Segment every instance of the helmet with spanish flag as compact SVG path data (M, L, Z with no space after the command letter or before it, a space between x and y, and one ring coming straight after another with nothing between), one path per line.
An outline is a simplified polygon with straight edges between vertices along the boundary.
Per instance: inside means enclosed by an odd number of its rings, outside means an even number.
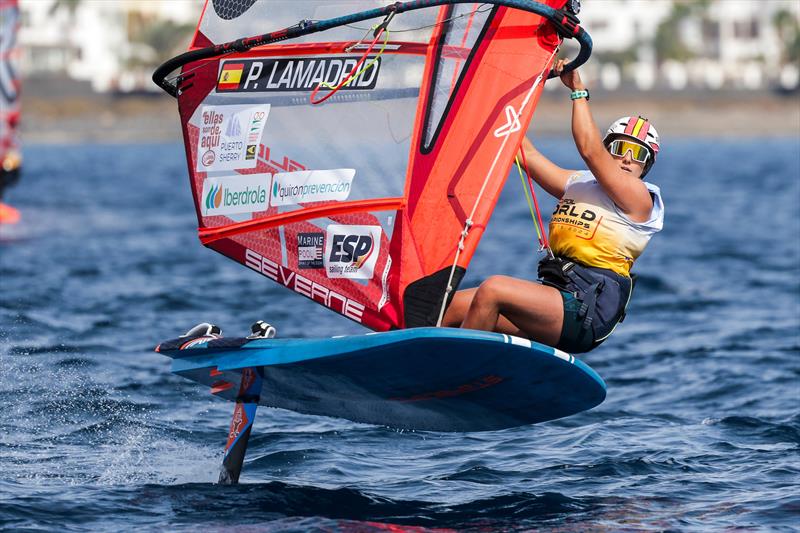
M603 145L608 146L611 141L618 138L629 138L643 144L648 150L651 156L646 163L641 177L643 178L651 168L660 150L660 138L656 129L647 119L640 116L625 116L614 121L608 129L603 140Z

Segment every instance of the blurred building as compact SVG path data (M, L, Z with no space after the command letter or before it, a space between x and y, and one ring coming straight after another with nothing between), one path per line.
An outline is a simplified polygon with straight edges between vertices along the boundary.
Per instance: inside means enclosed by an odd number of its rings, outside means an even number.
M18 40L23 50L22 67L25 76L64 77L89 82L95 91L120 90L124 91L148 89L153 85L150 79L153 65L159 63L160 54L169 55L173 48L185 49L204 2L200 0L20 0L22 23Z
M692 89L747 89L752 90L774 87L796 89L800 80L797 54L800 43L800 1L794 0L584 0L580 17L583 26L591 33L594 43L593 58L585 69L593 80L610 91L628 83L641 90L660 88L676 90Z
M585 78L595 85L611 90L629 86L638 90L731 89L755 90L769 88L797 89L800 79L800 0L584 0L580 19L594 39L594 56L583 70ZM97 91L155 90L149 76L156 65L185 49L205 0L20 0L22 15L21 43L23 50L23 72L28 75L57 75L87 82Z

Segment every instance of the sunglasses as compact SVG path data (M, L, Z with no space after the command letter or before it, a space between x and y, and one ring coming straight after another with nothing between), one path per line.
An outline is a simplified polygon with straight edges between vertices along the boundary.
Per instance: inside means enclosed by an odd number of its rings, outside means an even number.
M610 143L608 149L611 154L622 158L629 150L631 153L632 159L637 162L644 164L650 156L649 150L644 146L640 144L624 140L615 140Z

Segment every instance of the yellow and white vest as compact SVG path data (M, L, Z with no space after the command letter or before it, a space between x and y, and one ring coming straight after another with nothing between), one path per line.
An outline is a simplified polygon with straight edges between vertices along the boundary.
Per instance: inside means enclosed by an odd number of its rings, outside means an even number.
M624 276L630 276L630 270L635 260L642 253L652 236L663 228L664 210L659 187L645 182L653 201L653 208L648 220L640 223L633 221L618 208L589 171L580 171L569 178L564 194L557 205L549 225L551 249L556 256L571 258L587 266L608 269Z

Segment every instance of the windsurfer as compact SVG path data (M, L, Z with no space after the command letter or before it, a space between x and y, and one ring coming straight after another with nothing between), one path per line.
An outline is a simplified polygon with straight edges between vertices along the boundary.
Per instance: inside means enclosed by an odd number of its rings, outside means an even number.
M16 209L1 203L5 190L18 181L21 163L21 155L18 148L19 109L20 110L18 69L16 64L19 52L16 46L16 38L19 27L19 8L17 0L0 1L0 78L0 223L18 221L19 215Z
M562 81L572 92L572 131L576 146L589 170L565 170L546 158L526 138L522 147L529 175L546 191L559 200L550 222L550 249L539 265L540 283L504 276L491 276L478 287L457 292L443 319L442 325L500 332L529 338L572 353L588 352L605 340L624 317L633 286L630 269L651 238L663 226L663 208L659 188L642 180L654 164L659 148L659 136L647 119L634 116L621 118L612 124L604 138L600 137L589 107L589 94L577 71L563 72L564 63L562 59L556 66Z

